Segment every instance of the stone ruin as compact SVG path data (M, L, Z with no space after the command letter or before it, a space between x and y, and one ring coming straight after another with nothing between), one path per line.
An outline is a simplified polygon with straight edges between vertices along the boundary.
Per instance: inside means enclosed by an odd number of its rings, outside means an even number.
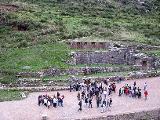
M94 77L90 79L95 80L102 81L108 79L111 81L117 81L117 77L127 77L126 79L130 78L132 79L137 78L141 78L153 76L160 76L159 71L158 73L148 72L147 71L156 69L160 68L160 58L157 58L153 56L149 56L137 50L135 45L132 46L130 45L127 46L123 44L109 42L99 41L88 41L90 42L84 41L70 41L69 45L72 45L69 47L78 49L80 50L75 50L70 53L71 59L70 64L76 65L80 64L84 64L86 66L80 67L74 67L63 69L65 68L51 68L42 70L38 72L23 72L17 73L16 78L17 76L17 80L15 84L10 84L9 87L29 87L56 86L61 86L66 85L71 81L83 81L83 77L71 78L66 78L66 80L61 80L56 81L50 78L49 77L45 83L41 80L45 76L61 76L65 75L70 76L83 75L85 76L90 74L103 73L114 72L118 72L125 71L123 72L136 71L140 71L136 73L131 73L126 76L122 75L123 76L116 75L118 76L100 77ZM155 49L156 47L147 46L146 49ZM103 66L103 64L111 64L111 66ZM139 47L139 46L136 47L140 49L145 48L144 46ZM92 64L97 64L97 66L92 66ZM122 66L115 66L115 64L120 65ZM34 79L32 81L32 78L36 78ZM0 85L2 87L5 85ZM82 44L79 46L77 45Z
M104 49L108 48L110 44L105 42L67 42L67 43L71 48L78 49Z
M85 37L81 39L77 39L79 38L73 40L71 39L72 40L67 40L66 42L69 46L70 48L75 49L90 49L88 50L99 49L106 50L112 48L126 48L138 50L155 50L160 49L160 46L156 46L141 44L134 44L136 43L132 44L134 43L130 44L129 42L117 42L106 40L96 39L98 40L92 39L90 41L90 38L85 38Z
M156 67L155 63L157 63L157 59L156 58L152 56L147 56L149 55L140 52L140 50L149 50L154 49L152 50L158 49L155 46L151 47L152 46L136 45L128 45L120 43L117 43L105 41L97 41L97 42L93 40L89 41L85 41L79 40L75 39L77 40L71 40L67 41L67 44L73 49L79 49L72 52L71 53L71 57L72 59L70 63L73 64L77 65L78 64L123 64L121 65L125 64L134 66L138 66L142 68L143 69L149 69L154 68Z
M135 51L133 51L123 48L115 50L112 50L114 49L107 51L79 51L73 52L71 53L72 59L72 64L105 64L119 64L130 65L139 66L143 69L147 69L154 68L155 66L156 59L153 57L148 56L142 53L138 53Z

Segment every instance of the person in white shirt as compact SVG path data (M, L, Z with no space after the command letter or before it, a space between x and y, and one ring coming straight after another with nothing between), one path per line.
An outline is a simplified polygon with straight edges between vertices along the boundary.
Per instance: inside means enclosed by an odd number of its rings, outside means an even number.
M51 104L49 100L48 99L47 104L48 110Z
M104 99L106 99L107 95L107 91L105 90L103 91Z
M48 99L44 98L44 104L47 108L47 100Z
M57 105L57 100L54 96L53 101L53 107L55 107L56 109Z
M145 81L144 87L144 91L148 90L147 89L147 83Z

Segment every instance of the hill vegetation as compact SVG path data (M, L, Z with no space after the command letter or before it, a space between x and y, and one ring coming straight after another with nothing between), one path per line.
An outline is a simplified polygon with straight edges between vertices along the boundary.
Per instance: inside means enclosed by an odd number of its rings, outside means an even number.
M160 4L159 0L143 0L145 1L137 0L0 0L0 43L0 71L6 71L11 72L26 71L25 66L29 66L29 71L35 71L46 68L51 67L65 67L68 65L64 62L68 60L68 53L69 49L67 45L63 42L59 42L67 39L71 39L89 36L96 37L101 37L106 38L112 40L127 41L147 44L154 45L160 45Z

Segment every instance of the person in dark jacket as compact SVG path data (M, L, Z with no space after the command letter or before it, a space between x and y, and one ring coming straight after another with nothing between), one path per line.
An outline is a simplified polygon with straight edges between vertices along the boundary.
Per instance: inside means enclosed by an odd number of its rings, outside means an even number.
M78 104L79 106L79 107L78 111L82 111L82 100L80 100Z

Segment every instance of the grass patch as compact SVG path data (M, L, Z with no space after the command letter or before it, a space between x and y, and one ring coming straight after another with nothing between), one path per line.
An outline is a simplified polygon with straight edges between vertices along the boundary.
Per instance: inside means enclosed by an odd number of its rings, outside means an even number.
M18 78L16 78L14 73L0 73L0 83L5 84L16 83L16 79Z
M7 101L17 100L21 100L22 99L21 95L21 91L13 90L0 90L0 102Z
M53 76L55 77L50 76L46 76L42 78L43 83L44 82L51 81L59 82L60 81L67 82L67 80L71 77L68 75L63 75L61 76Z
M160 50L154 50L150 51L144 51L146 54L155 56L160 57Z
M66 61L69 59L68 52L69 54L69 50L65 44L61 43L52 43L54 44L41 45L33 46L25 48L12 48L2 52L1 54L0 61L0 69L2 70L6 70L10 71L11 70L16 72L21 71L35 71L40 70L45 68L56 67L63 68L67 67Z

